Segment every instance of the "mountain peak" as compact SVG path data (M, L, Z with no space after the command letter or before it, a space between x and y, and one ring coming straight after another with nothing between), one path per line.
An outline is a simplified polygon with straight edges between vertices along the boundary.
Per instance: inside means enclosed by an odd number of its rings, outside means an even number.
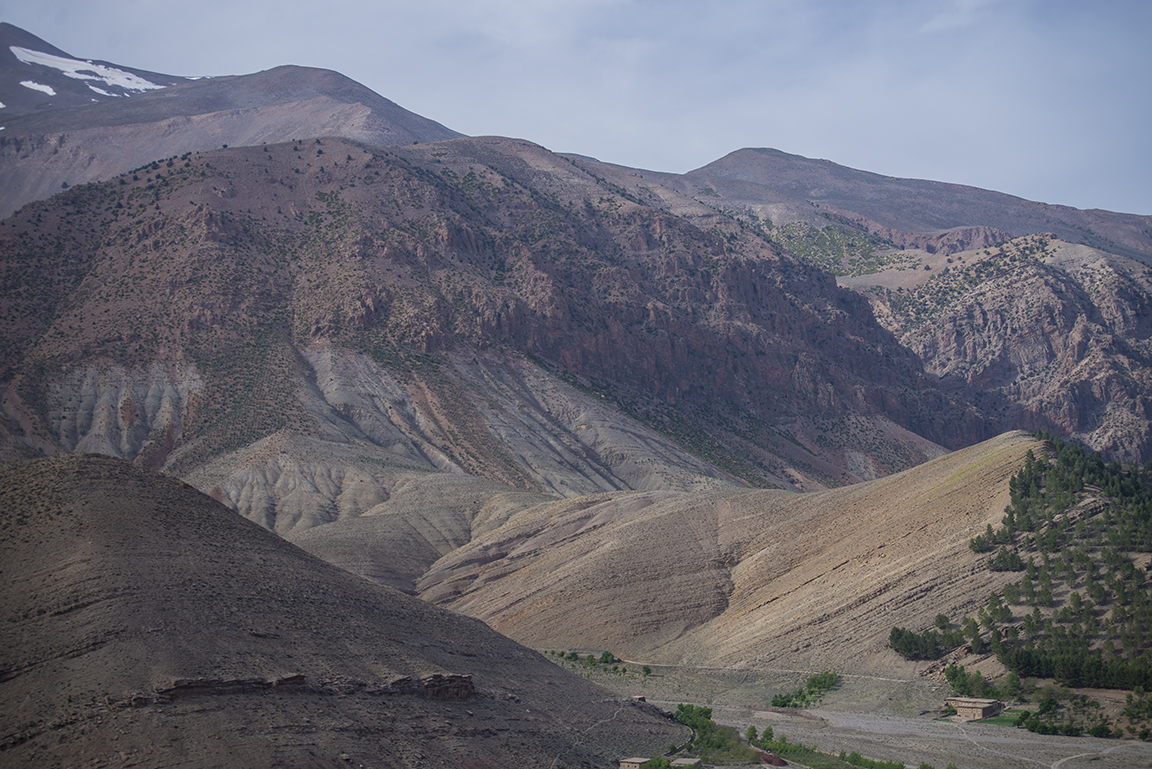
M45 109L96 104L116 100L139 93L192 81L188 78L150 72L101 61L80 59L11 24L3 23L0 27L0 101L5 116Z

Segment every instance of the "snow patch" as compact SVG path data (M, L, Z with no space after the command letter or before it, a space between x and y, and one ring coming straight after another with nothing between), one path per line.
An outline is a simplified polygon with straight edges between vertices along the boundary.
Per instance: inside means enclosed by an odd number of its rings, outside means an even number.
M2 102L0 102L0 109L6 108L6 105Z
M50 96L55 96L57 95L53 88L49 86L37 83L33 81L21 81L20 85L33 90L41 91Z
M103 96L111 96L113 95L93 85L89 84L88 83L88 87L93 91Z
M134 74L109 66L57 56L11 45L10 49L21 63L41 65L60 70L63 74L74 79L99 81L111 86L131 91L140 91L164 88L165 86L156 84Z

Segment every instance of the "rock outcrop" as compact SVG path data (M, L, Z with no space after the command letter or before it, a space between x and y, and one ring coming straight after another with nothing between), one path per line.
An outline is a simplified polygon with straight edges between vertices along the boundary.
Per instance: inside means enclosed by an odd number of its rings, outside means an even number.
M869 293L880 307L878 314L908 348L919 354L932 374L1002 424L1028 430L1041 429L1074 438L1113 459L1143 463L1152 453L1152 279L1152 270L1133 260L1043 237L1014 240L998 248L962 254L963 260L909 294Z

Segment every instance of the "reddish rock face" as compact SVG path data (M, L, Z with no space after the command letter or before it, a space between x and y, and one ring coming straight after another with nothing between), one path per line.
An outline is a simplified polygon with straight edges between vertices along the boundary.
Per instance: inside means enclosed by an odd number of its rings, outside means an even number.
M94 361L111 361L128 373L156 364L186 366L200 382L168 388L169 409L148 409L146 389L121 388L107 418L121 438L100 438L124 457L149 448L150 465L184 452L184 468L210 457L187 451L223 414L265 403L248 441L290 424L306 425L310 418L288 395L304 370L298 351L318 343L367 352L379 360L422 354L464 354L469 350L514 349L594 386L615 387L674 409L723 407L767 424L855 415L884 418L931 441L954 447L986 437L990 427L975 411L939 391L924 376L918 360L875 322L867 302L726 217L675 215L641 202L574 163L523 141L464 140L384 150L328 139L321 158L302 143L220 151L140 170L134 179L85 188L26 210L0 241L8 272L2 299L7 310L27 319L6 341L2 374L32 401L23 403L30 430L68 450L39 395ZM66 398L57 405L64 423L77 405ZM62 259L54 246L59 236L69 243ZM242 441L235 416L228 441ZM51 361L55 374L32 361Z
M901 322L891 324L905 345L922 357L929 372L1002 424L1021 429L1041 429L1074 438L1114 459L1141 462L1152 454L1152 416L1147 395L1152 384L1152 361L1146 348L1152 325L1152 278L1144 265L1095 250L1046 240L1042 258L1001 259L999 247L984 257L1000 266L985 281L950 292L923 287L915 301L928 315L917 319L904 309L897 312ZM1027 247L1029 243L1013 241L1004 248Z

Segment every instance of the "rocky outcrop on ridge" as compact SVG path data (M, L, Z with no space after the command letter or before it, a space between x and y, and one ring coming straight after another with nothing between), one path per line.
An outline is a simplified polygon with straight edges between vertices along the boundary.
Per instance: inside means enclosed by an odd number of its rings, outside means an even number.
M944 386L957 392L1003 424L1030 430L1038 428L1073 438L1117 461L1144 462L1152 452L1152 269L1130 259L1041 236L1013 240L995 248L957 254L955 263L911 292L867 291L865 278L854 282L878 305L878 317L899 336L901 343L918 353Z

